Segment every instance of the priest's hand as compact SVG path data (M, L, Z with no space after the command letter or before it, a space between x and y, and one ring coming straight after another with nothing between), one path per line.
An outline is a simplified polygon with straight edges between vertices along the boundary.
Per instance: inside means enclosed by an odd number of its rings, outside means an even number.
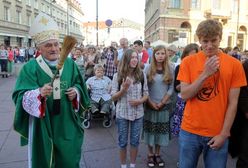
M76 99L77 93L75 89L71 87L72 88L67 89L65 93L68 97L68 98L71 102L75 97Z
M51 83L46 83L48 84L44 84L44 86L39 89L41 96L44 97L50 96L53 90L52 85L51 87Z

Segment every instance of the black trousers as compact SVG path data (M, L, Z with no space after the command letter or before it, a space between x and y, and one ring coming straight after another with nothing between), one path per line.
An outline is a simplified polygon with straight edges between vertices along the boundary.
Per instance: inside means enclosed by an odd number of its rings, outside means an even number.
M246 119L246 124L245 122L244 127L241 134L243 135L241 137L240 152L238 156L238 159L236 164L236 168L248 168L248 119Z
M6 59L0 59L1 71L2 72L7 72L7 66L8 60Z

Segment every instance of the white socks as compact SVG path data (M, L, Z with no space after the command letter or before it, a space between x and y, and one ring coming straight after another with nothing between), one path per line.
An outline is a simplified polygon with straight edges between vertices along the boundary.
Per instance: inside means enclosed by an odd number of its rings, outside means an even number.
M131 168L135 168L135 164L132 164L131 162L130 167Z
M122 163L121 168L127 168L127 165L125 164L123 165Z
M126 164L122 164L121 167L122 168L127 168L127 165ZM130 164L130 168L135 168L135 164Z

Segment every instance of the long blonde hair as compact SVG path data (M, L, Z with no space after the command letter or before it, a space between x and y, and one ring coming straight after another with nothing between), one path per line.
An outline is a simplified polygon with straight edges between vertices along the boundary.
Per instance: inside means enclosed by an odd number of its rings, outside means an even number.
M160 46L156 46L153 52L152 58L151 65L148 72L148 82L151 83L152 83L157 72L157 61L155 57L156 52L160 50L164 50L167 56L165 57L162 68L163 70L163 81L167 84L171 84L173 79L173 77L171 71L169 59L167 53L166 47L162 45L158 45Z
M120 63L120 67L118 69L118 83L121 84L123 79L127 79L126 78L130 72L130 68L129 64L131 60L131 57L134 52L136 52L135 50L131 49L127 49L124 53ZM139 64L140 64L140 62L139 60L137 65L134 69L132 73L133 76L135 80L135 83L137 83L141 81L143 77L142 71Z

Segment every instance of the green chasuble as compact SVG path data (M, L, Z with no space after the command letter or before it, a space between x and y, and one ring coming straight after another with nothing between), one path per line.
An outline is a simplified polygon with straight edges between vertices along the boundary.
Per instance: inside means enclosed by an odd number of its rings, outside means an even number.
M46 103L45 116L41 118L34 117L33 123L32 164L32 168L75 168L79 167L79 163L81 155L81 148L83 141L84 132L81 126L81 120L80 116L83 114L84 110L90 108L90 103L88 94L85 83L76 65L72 59L67 58L64 64L63 72L60 75L60 85L61 91L60 114L56 115L52 115L53 105L53 95L47 97ZM30 115L23 109L22 104L23 95L27 91L40 88L45 84L51 82L51 78L41 69L36 60L30 60L22 69L16 83L15 89L13 93L12 98L16 106L16 110L14 120L14 129L21 134L22 139L28 140L29 118ZM76 87L80 94L80 110L76 113L73 108L72 103L65 94L65 91L70 87Z

